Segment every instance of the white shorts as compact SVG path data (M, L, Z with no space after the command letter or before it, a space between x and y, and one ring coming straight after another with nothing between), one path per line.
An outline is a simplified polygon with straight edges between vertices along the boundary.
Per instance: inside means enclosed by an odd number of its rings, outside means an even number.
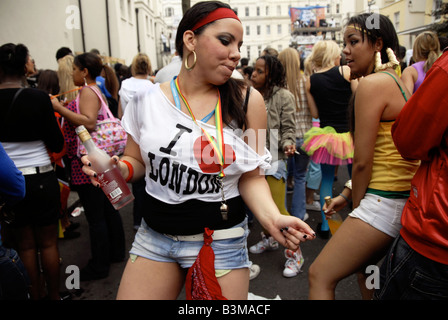
M394 238L398 235L401 228L401 215L405 204L408 198L396 199L385 198L377 195L366 193L359 206L348 215L354 218L358 218L375 228Z

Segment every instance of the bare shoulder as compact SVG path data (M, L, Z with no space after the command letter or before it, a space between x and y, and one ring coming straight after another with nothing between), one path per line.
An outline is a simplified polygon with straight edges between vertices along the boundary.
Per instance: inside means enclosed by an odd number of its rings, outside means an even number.
M246 115L247 120L249 128L262 128L266 126L266 109L263 97L259 91L252 87L250 91L250 95L249 97Z

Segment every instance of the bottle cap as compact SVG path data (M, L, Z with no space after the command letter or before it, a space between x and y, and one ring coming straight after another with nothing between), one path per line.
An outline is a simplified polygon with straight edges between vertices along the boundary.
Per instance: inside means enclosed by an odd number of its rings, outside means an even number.
M326 196L324 199L328 207L329 204L330 206L331 201L331 197L330 196Z

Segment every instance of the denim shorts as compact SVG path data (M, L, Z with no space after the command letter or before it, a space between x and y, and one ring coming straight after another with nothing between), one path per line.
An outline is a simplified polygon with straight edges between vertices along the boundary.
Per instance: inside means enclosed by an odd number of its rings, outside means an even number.
M29 291L30 281L25 268L18 254L14 249L6 248L0 245L0 300L25 300L29 299Z
M359 218L373 227L394 238L397 237L401 228L401 215L405 204L408 198L396 199L385 198L374 194L366 193L359 206L352 211L349 215L355 218Z
M142 223L136 234L130 253L130 254L160 262L177 263L183 268L189 268L193 265L204 242L202 241L181 241L175 240L148 227L143 218ZM247 218L242 222L233 227L242 227L245 231L243 236L236 238L213 241L211 245L215 255L215 270L227 270L245 268L249 268L251 264L249 260L247 246L247 239L249 232Z
M278 180L279 180L283 178L286 182L288 174L287 167L287 161L283 159L282 160L274 161L271 164L271 168L270 168L265 171L265 175L268 176L273 176Z
M381 300L396 300L400 299L411 300L448 300L448 265L442 264L427 258L412 249L400 235L393 244L380 269L380 286L375 292L374 299Z

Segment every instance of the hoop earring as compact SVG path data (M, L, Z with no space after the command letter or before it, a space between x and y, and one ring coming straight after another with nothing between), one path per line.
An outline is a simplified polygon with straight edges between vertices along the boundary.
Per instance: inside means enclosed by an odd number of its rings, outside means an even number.
M189 53L185 61L185 67L188 71L192 70L195 66L197 61L197 57L195 52L193 49L193 51ZM188 66L188 60L191 54L193 54L193 60L194 58L193 64L190 68L190 66Z
M378 51L375 56L375 67L374 72L376 72L387 69L387 68L391 68L395 69L399 64L399 63L395 55L395 54L391 48L386 48L386 52L388 56L389 62L382 64L381 55L382 54Z
M88 84L86 79L84 76L84 85L87 86Z

